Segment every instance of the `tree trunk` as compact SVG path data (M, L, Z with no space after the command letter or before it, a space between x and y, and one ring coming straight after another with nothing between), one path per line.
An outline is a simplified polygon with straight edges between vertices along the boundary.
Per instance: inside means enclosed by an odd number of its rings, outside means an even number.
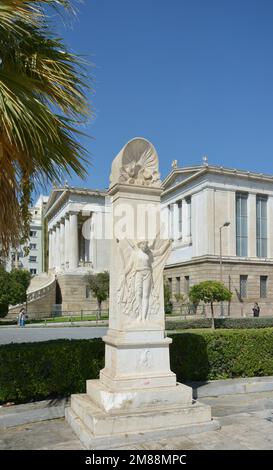
M213 331L215 328L214 314L213 303L212 301L211 304L211 312L212 326Z
M101 301L98 301L98 309L99 319L101 319Z

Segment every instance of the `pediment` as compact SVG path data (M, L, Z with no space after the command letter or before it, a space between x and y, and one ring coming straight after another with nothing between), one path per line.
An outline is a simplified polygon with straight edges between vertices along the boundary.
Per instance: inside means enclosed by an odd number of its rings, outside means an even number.
M53 205L58 201L67 190L68 189L53 189L49 197L48 204L47 202L46 212L48 212Z
M192 177L199 174L200 172L200 168L193 169L195 170L179 169L175 170L164 180L163 185L164 190L166 190L174 187L178 184L182 182L187 180ZM202 168L201 168L202 171L204 169Z

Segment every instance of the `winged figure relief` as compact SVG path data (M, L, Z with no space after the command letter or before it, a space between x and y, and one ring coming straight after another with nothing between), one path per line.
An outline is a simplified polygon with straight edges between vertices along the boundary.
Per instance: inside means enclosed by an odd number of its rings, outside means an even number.
M124 314L132 318L143 322L149 319L153 315L158 314L160 307L160 302L161 290L163 286L163 280L162 278L164 266L170 252L171 240L161 240L158 235L152 243L144 240L137 242L126 239L117 242L122 265L122 274L117 291L118 300L122 306L122 310Z

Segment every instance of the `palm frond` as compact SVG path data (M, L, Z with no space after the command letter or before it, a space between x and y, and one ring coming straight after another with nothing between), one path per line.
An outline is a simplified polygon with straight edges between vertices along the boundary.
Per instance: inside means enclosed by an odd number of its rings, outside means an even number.
M7 252L7 247L19 240L21 233L26 232L27 196L31 190L31 183L48 179L60 181L64 172L69 174L73 172L82 177L86 174L87 153L79 141L80 136L79 123L84 122L92 113L86 97L86 92L89 88L85 60L69 52L61 40L54 37L45 24L43 13L41 9L42 4L70 9L72 4L67 0L47 0L37 1L3 0L0 5L0 190L0 205L2 212L0 219L0 243Z

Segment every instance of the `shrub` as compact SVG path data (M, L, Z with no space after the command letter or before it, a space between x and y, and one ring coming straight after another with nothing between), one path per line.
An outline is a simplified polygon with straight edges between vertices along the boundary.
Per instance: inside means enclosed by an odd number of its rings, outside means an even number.
M0 303L0 318L4 318L7 315L8 311L8 304Z
M273 329L229 330L207 331L176 334L172 336L173 342L170 348L171 368L177 375L178 381L223 379L227 378L263 376L273 375Z
M0 402L12 401L17 403L68 396L72 393L86 393L86 380L98 378L100 369L104 367L104 343L99 339L92 340L59 340L40 343L11 344L0 346ZM182 382L195 380L200 381L225 378L263 376L273 375L273 329L249 329L185 332L172 335L173 342L170 347L171 367L172 371L177 374L178 381Z
M256 329L273 327L273 317L261 317L259 318L215 318L214 320L216 329L245 329L254 328ZM198 318L194 319L188 319L176 321L166 321L166 330L174 330L202 328L211 328L211 318Z
M176 321L166 321L166 330L188 329L203 328L211 328L211 319L209 318L199 318L195 319L188 319Z
M173 305L171 301L171 290L169 285L166 280L165 278L164 281L164 306L165 314L171 314L173 310Z
M273 317L260 317L258 318L219 318L215 319L216 328L226 329L227 328L245 329L252 328L264 328L273 327Z
M87 379L93 379L98 378L100 369L104 367L104 343L99 339L92 340L82 340L76 341L66 340L62 340L34 343L12 344L0 346L0 402L12 401L18 403L39 400L47 398L68 396L72 393L81 392L85 392Z

